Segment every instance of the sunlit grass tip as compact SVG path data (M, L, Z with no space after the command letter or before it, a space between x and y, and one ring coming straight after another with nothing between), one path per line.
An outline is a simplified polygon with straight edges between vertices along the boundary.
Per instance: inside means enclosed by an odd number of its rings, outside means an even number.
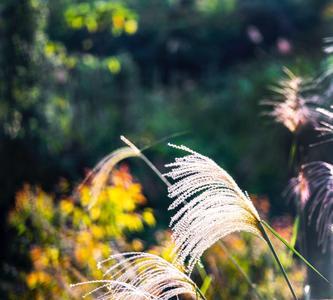
M284 192L284 196L288 199L294 199L299 208L303 210L310 198L311 194L309 175L309 169L306 165L302 165L296 177L291 178L287 187Z
M295 132L304 125L309 124L316 126L317 122L317 116L318 114L315 108L317 104L316 98L308 97L310 98L304 97L304 90L306 90L306 83L302 78L293 74L288 68L284 68L284 71L287 77L279 81L277 85L272 87L271 89L275 94L275 98L261 101L261 104L272 107L271 111L266 112L265 114L273 117L276 122L284 125L290 132Z
M78 283L71 286L76 287L84 285L93 285L97 286L84 295L87 296L92 296L96 299L139 300L146 299L153 300L157 299L164 300L173 299L182 295L186 295L192 297L192 299L205 299L194 282L179 268L160 257L153 254L138 252L129 252L113 255L98 264L99 268L104 271L104 278L111 278L105 279Z
M323 139L322 141L318 142L313 145L314 146L326 143L331 142L333 141L333 121L332 123L333 117L333 112L327 109L323 108L317 108L316 110L320 115L324 119L319 122L319 124L316 128L316 130L320 132L320 134Z
M78 189L88 182L91 186L90 193L91 199L88 208L91 208L96 202L101 192L107 184L110 177L111 172L118 163L125 159L132 157L140 157L140 151L132 147L126 147L128 146L117 149L102 159L93 170L89 172L85 179L81 184Z

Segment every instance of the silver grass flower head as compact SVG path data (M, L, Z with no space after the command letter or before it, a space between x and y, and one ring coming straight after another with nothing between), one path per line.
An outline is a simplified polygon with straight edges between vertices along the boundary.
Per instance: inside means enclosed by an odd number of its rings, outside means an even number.
M328 241L329 241L332 235L333 211L333 165L329 163L318 161L312 162L302 166L306 173L307 179L310 184L311 192L311 203L309 207L309 220L313 219L313 218L316 213L316 228L319 235L319 245L321 245L324 252L326 250Z
M91 181L91 200L89 204L90 209L96 202L101 192L106 185L109 179L110 173L117 164L121 161L128 158L132 157L136 157L140 156L140 151L129 147L123 147L114 151L102 159L92 171L88 175L83 182L79 187L79 190L82 185L84 185L87 181Z
M324 141L318 144L332 141L333 129L333 112L329 110L322 108L316 108L317 112L325 119L321 121L319 126L316 129L320 132L322 137L324 137L324 140ZM326 140L325 138L329 137Z
M290 199L294 198L298 204L299 204L301 209L304 209L305 205L307 204L311 194L310 188L309 175L309 170L311 175L311 169L306 166L308 165L302 165L298 174L298 175L290 180L286 190L285 192L285 196Z
M169 193L169 197L174 199L168 210L179 209L172 218L170 224L173 233L173 237L175 244L176 261L187 266L187 272L191 273L195 265L206 250L216 242L231 233L242 231L249 232L261 237L261 232L259 228L260 217L248 195L241 190L230 175L212 160L184 146L179 146L168 144L172 147L185 151L189 154L180 158L176 158L175 162L165 165L172 170L164 175L171 178L175 181L168 189Z
M273 87L272 90L277 94L277 98L272 100L265 100L261 102L261 104L271 106L272 111L264 113L276 119L275 121L282 124L292 132L295 132L304 125L309 124L316 125L317 113L313 106L317 102L311 98L307 99L302 94L304 82L303 82L302 78L295 76L291 71L284 67L284 71L288 77L280 81L277 86Z
M113 255L98 264L98 267L104 270L104 279L73 284L72 287L75 287L89 284L97 286L87 293L84 297L88 296L92 296L96 299L103 300L111 299L122 300L164 300L173 299L181 295L188 295L195 299L202 299L198 293L198 288L190 278L174 265L160 257L152 254L140 252L127 252Z

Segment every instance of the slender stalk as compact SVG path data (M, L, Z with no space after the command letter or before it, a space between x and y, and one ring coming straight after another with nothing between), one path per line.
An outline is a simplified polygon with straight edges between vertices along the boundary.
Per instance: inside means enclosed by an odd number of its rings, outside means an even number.
M139 148L138 148L130 141L125 137L121 135L120 139L129 146L129 147L138 152L138 153L141 158L153 171L168 187L172 185L171 184L161 173L149 159L143 154Z
M209 275L207 273L202 263L200 267L198 263L198 265L196 267L197 270L200 277L201 277L202 283L201 287L200 288L201 292L204 293L204 291L202 291L202 289L206 279L208 278L212 279L213 278ZM210 283L209 284L210 286ZM209 289L209 286L208 287Z
M297 215L294 222L292 232L292 237L290 243L291 246L294 247L295 247L298 236L299 229L300 225L299 222L300 224L300 219L299 215ZM291 252L292 254L292 251Z
M196 293L200 295L201 299L206 300L208 300L206 298L201 291L199 287L196 286L195 289L196 289Z
M297 203L296 202L297 215L294 222L294 228L298 218L299 223L298 226L299 227L303 228L299 237L300 243L300 247L302 251L305 255L306 257L307 251L307 240L306 233L305 216L304 207L302 210L300 203L301 203L300 199L296 199ZM290 171L294 173L297 166L301 164L302 156L302 152L301 150L298 156L297 153L297 144L298 146L297 136L294 132L293 139L290 151L289 161L289 165ZM299 229L301 228L296 228L298 232L296 232L296 234L293 247L294 247L297 241ZM308 281L305 278L304 282Z
M294 135L292 143L290 149L289 155L289 159L288 166L291 171L293 170L294 163L296 162L296 158L297 144L297 140L296 135Z
M177 137L188 134L190 132L186 130L186 131L177 132L168 136L166 136L140 149L142 152L161 143L165 141L168 141L169 139Z
M256 288L256 285L254 284L246 273L236 260L231 254L227 248L221 240L218 244L226 254L230 260L241 274L247 282L251 288L255 295L259 300L263 300L263 298L260 294Z
M295 223L297 218L299 218L300 225L302 229L302 234L300 237L300 246L302 251L306 256L307 252L306 235L305 218L304 209L302 209L300 205L301 201L299 196L296 200L297 215L295 219ZM297 155L297 144L298 146L297 136L295 132L294 134L289 156L289 167L291 172L294 173L297 166L301 164L302 158L302 151L299 152L299 155ZM296 239L297 241L297 237L296 235Z
M300 207L300 205L297 206L299 207L298 210L299 210L300 224L302 229L302 233L300 239L301 239L301 243L302 247L301 250L305 257L307 257L308 252L307 249L307 232L306 221L305 208L303 208L303 211Z
M261 222L259 222L259 226L264 238L266 241L277 263L283 275L292 294L294 300L298 300L298 299L293 288L291 283L285 270L279 258L269 237L266 232L264 227Z

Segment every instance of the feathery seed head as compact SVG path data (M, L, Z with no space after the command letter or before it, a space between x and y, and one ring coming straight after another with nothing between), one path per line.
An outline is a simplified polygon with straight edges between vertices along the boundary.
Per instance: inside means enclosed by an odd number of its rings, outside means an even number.
M303 165L298 175L290 180L289 184L286 191L286 194L290 197L296 196L300 203L302 209L304 208L310 197L310 186L308 178L308 174L307 174L309 170L306 166L307 165Z
M108 299L127 300L168 300L186 293L194 298L198 297L198 289L194 282L178 268L160 257L152 254L140 252L128 252L114 255L98 264L99 268L104 269L104 277L110 276L109 279L78 283L71 286L77 286L96 283L97 287L84 296L92 295L97 299L104 300Z
M299 77L295 76L291 71L286 68L284 70L288 77L288 78L280 81L277 86L272 89L282 98L275 100L267 100L260 102L264 105L272 106L272 111L267 113L268 115L273 117L275 121L282 124L292 132L294 132L306 124L311 124L316 125L316 110L309 105L315 101L306 99L302 96L303 80Z
M307 173L307 179L310 184L312 199L311 204L309 208L310 210L309 219L311 220L313 216L316 211L318 212L316 223L316 228L319 234L319 243L322 247L323 251L325 251L329 240L332 233L331 227L333 222L333 165L325 162L318 161L316 162L309 163L303 166Z
M110 154L103 158L97 165L88 175L80 186L79 188L88 181L91 180L91 186L92 184L91 193L91 200L89 206L90 209L96 202L99 195L107 183L109 179L110 173L115 166L121 161L127 158L140 156L140 151L129 147L123 147L114 151Z
M258 225L260 221L259 215L248 195L241 190L230 175L212 160L184 146L179 146L168 144L172 147L188 152L189 154L180 158L176 158L175 162L171 163L165 166L173 169L165 175L176 181L168 189L170 198L175 198L169 209L171 210L183 205L172 218L170 225L172 228L174 241L176 245L177 261L182 264L187 263L187 272L191 272L205 250L207 249L220 239L231 233L239 231L249 232L261 237L262 235Z
M322 136L329 136L331 137L333 133L333 126L332 122L333 118L333 112L323 108L317 108L316 110L319 114L325 118L325 120L320 122L320 127L319 125L316 129L320 132ZM330 138L326 140L323 142L328 142L333 140Z

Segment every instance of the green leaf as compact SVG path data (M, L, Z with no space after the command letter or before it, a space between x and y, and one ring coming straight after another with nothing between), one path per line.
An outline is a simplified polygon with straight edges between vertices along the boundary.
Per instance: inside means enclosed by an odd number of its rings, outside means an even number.
M298 257L309 267L330 285L333 286L331 282L316 269L310 262L306 259L291 245L282 237L266 222L263 220L261 220L261 223L277 238L290 250Z
M299 226L300 222L300 218L301 217L297 216L294 223L292 232L292 236L290 244L293 247L295 247L298 235Z
M199 295L202 296L203 299L205 299L204 296L210 286L212 281L212 277L209 275L207 273L203 264L201 260L199 260L198 265L197 263L196 268L203 282L199 290L199 287L198 289Z
M210 286L212 281L212 277L210 275L206 275L204 279L200 289L203 295L205 295Z

